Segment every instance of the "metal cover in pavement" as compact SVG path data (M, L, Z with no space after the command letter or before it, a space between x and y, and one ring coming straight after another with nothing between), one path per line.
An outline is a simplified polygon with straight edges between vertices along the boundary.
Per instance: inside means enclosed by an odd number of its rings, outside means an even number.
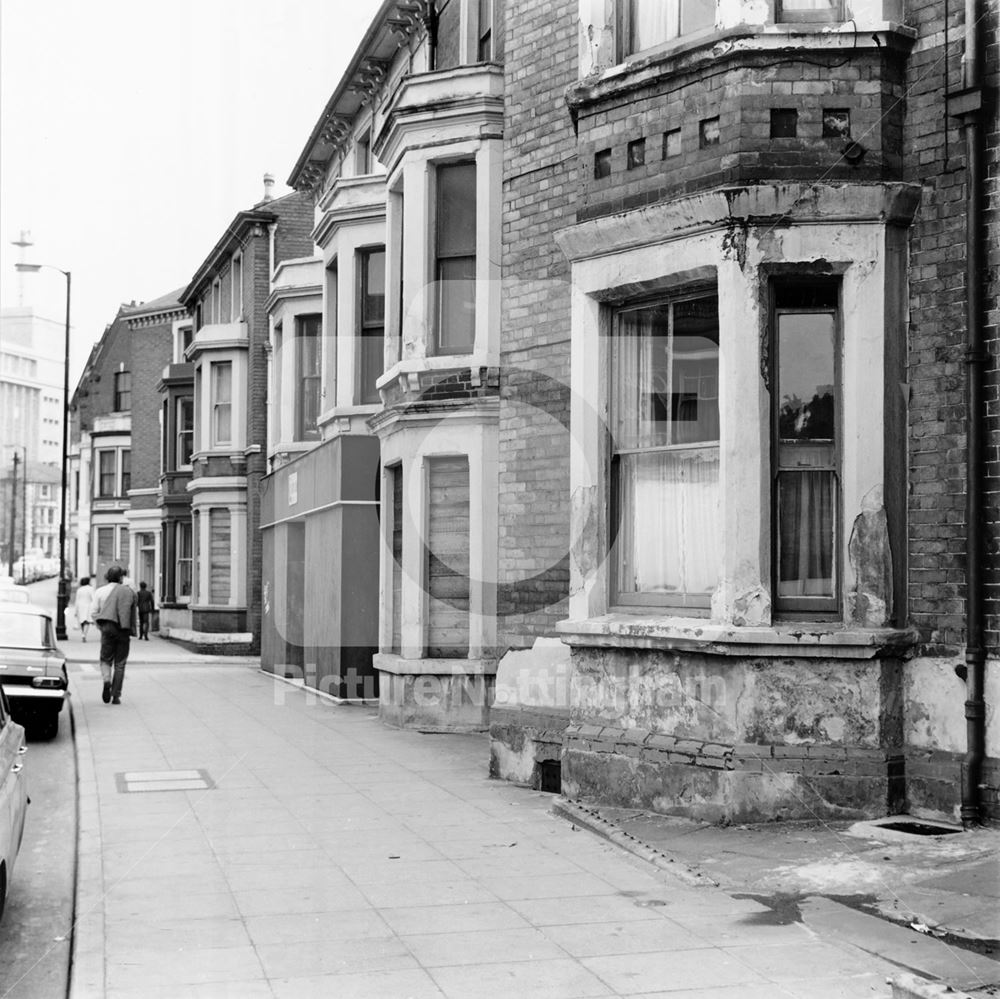
M214 783L206 771L201 769L184 769L180 770L130 771L117 773L115 777L119 793L130 793L207 790L214 788Z

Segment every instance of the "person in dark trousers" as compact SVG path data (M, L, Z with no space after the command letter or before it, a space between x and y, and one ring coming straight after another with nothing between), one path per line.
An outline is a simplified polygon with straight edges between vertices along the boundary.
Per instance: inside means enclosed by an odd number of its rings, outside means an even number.
M120 704L125 669L130 647L130 638L136 634L137 614L137 597L132 589L121 582L124 572L119 566L111 566L106 573L107 585L100 588L95 595L93 617L101 632L100 664L103 680L102 699L104 703Z
M149 640L149 629L151 617L154 610L154 599L152 591L148 590L145 581L139 583L139 591L137 597L137 602L139 621L139 640Z

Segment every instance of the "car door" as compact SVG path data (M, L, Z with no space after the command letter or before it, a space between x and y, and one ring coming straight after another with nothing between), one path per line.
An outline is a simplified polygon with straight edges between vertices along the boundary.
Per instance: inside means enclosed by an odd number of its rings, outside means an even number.
M9 887L17 853L23 833L27 802L27 782L23 767L26 748L24 729L11 719L6 698L0 690L0 860L6 867L6 880Z

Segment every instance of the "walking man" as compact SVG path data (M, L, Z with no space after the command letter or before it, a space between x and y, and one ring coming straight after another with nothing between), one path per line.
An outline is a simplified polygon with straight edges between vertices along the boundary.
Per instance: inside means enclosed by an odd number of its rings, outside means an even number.
M154 610L154 600L152 591L148 590L145 581L139 583L139 591L137 597L137 601L139 620L139 639L148 641L151 616Z
M133 590L121 582L124 572L119 566L111 566L106 573L107 585L100 588L95 595L93 617L101 632L100 662L103 681L102 699L104 703L120 704L125 668L130 646L130 637L136 635L137 597Z

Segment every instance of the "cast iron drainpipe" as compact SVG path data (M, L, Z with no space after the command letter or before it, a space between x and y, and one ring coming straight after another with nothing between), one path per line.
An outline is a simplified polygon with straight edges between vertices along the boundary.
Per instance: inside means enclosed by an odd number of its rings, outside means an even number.
M966 642L965 665L958 670L966 682L965 714L967 730L967 747L962 783L961 818L965 827L981 824L981 776L985 750L985 711L984 690L985 652L983 616L982 551L985 538L982 528L983 512L984 395L983 372L988 358L984 346L981 284L983 256L982 219L983 154L982 123L982 73L978 11L978 0L965 0L965 31L963 60L963 90L948 96L949 114L961 118L966 158L966 285L965 314L967 333L966 366L966 425L967 449L966 500Z

